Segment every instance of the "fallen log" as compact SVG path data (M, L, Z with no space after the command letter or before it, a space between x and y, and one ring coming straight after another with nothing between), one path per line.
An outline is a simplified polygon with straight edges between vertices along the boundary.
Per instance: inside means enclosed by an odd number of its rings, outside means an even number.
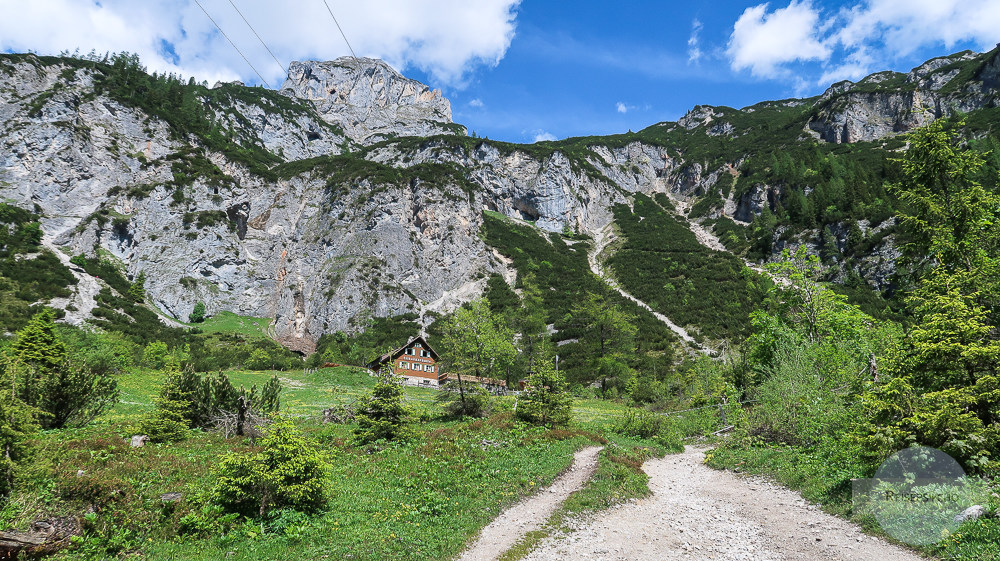
M69 545L71 538L76 535L80 535L82 530L79 520L75 517L65 517L52 519L38 520L32 523L32 529L26 532L8 531L0 531L0 559L17 559L22 552L33 556L51 554Z

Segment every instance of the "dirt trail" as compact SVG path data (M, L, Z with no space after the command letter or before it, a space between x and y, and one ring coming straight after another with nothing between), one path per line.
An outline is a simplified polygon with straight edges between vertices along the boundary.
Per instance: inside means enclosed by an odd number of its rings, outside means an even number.
M493 561L512 546L528 532L539 529L566 498L575 491L580 489L591 478L598 465L598 457L601 447L588 447L577 452L569 470L557 478L551 485L503 512L492 522L484 528L476 542L462 554L458 561Z
M615 240L609 226L597 234L593 248L588 257L588 261L591 271L605 282L610 288L615 290L624 297L650 312L686 343L693 344L702 352L707 354L709 351L697 344L692 336L683 328L674 323L666 316L654 310L647 304L626 291L612 278L603 270L599 261L599 256L609 244Z
M526 559L537 561L591 559L611 560L654 559L778 561L783 560L879 560L917 561L922 558L914 553L865 534L855 525L827 514L802 499L797 493L756 478L741 478L729 472L712 470L703 464L705 449L688 447L684 453L646 462L644 469L650 476L651 496L572 522L575 530L568 535L558 535L545 539Z

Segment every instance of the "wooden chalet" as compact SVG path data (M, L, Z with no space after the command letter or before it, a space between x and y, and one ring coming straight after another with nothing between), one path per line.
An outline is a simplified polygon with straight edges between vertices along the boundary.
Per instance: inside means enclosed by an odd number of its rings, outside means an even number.
M392 373L403 378L404 383L408 385L438 387L443 384L446 377L441 372L438 364L439 356L421 335L411 340L405 345L372 361L366 365L372 372L378 372L387 367L391 369Z

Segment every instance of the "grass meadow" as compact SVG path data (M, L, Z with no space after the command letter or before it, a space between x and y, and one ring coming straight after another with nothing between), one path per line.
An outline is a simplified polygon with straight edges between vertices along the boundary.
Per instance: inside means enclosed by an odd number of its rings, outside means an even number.
M364 370L342 367L286 372L230 372L234 385L261 386L275 373L282 380L282 413L291 416L329 465L326 507L314 514L280 510L262 518L246 519L221 512L211 499L215 478L213 469L228 452L254 450L253 442L196 430L182 442L133 448L127 443L141 417L152 409L165 375L160 371L140 370L121 377L122 400L110 412L84 428L42 432L32 443L34 455L18 474L20 485L0 510L0 526L22 530L39 518L73 517L81 521L85 532L55 559L92 559L139 558L156 560L441 559L453 558L503 508L545 486L570 465L574 451L594 443L608 445L593 481L568 501L562 514L600 508L647 493L646 477L639 467L646 458L668 452L658 441L618 435L612 428L626 406L598 400L578 400L573 425L563 428L532 427L513 419L513 397L499 398L495 415L479 420L452 420L441 417L435 390L406 387L404 399L411 412L414 436L403 442L364 447L352 445L352 424L321 424L322 409L354 401L375 384ZM161 500L164 493L181 493L179 502Z

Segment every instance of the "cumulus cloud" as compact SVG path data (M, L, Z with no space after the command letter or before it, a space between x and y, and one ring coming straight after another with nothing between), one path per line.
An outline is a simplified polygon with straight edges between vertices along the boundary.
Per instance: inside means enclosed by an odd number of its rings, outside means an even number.
M699 45L699 39L700 33L703 28L702 22L696 18L692 22L692 29L691 34L688 40L688 63L697 63L701 58L703 53L702 52Z
M726 52L733 70L748 70L755 76L767 78L802 79L789 71L793 63L820 61L823 67L822 75L816 82L822 85L845 79L856 80L922 48L940 46L950 49L961 43L984 51L1000 41L1000 0L865 0L837 11L823 11L808 1L794 0L787 7L771 10L767 3L747 8L734 24Z
M622 102L617 102L616 107L617 112L624 114L628 112L629 108L626 104Z
M747 8L734 25L727 49L732 69L737 71L747 69L755 76L773 78L783 73L782 65L793 61L824 60L830 56L830 48L823 44L817 35L818 11L808 2L792 1L787 7L768 12L768 4L761 4Z
M104 0L95 3L76 0L0 0L0 49L17 52L31 50L46 54L79 48L83 52L128 51L137 53L151 71L172 72L207 80L238 78L258 82L255 74L192 0ZM460 88L476 68L496 65L505 55L515 31L518 0L370 0L363 3L329 2L356 54L382 58L398 69L417 68L426 72L441 84ZM322 2L314 0L288 0L279 4L265 0L233 0L284 66L291 60L328 59L351 54ZM200 0L203 6L272 86L280 85L285 73L253 35L228 0Z
M481 99L477 98L475 98L468 102L468 106L475 108L480 108L484 107L484 103Z
M556 136L546 131L542 130L535 130L534 133L533 142L548 141L553 141L558 140Z
M870 0L839 13L841 23L831 32L829 42L845 50L847 54L844 61L836 63L827 73L832 76L840 75L850 79L857 79L879 68L891 59L908 55L923 47L941 45L950 50L960 42L970 43L981 51L991 48L1000 40L1000 0Z

